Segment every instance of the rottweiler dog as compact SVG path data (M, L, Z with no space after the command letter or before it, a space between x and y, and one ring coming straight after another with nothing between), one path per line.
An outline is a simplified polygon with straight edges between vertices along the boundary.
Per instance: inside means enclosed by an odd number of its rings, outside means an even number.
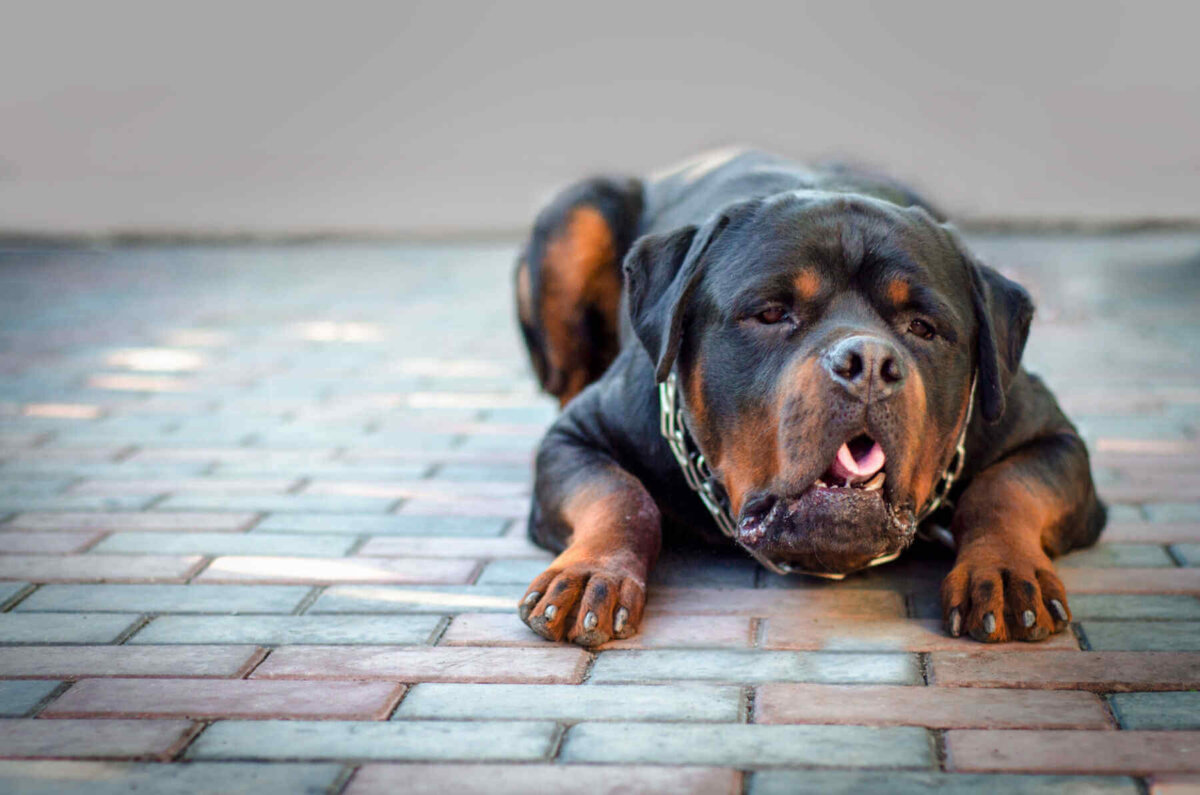
M1034 309L1027 290L978 261L932 205L898 182L843 166L809 168L761 152L711 154L653 179L593 178L567 188L540 213L514 273L518 320L537 378L565 409L539 445L529 534L559 556L532 582L518 607L520 618L542 637L591 646L636 634L645 604L646 582L668 532L698 534L738 544L769 569L835 578L894 558L921 533L935 532L956 549L956 560L940 591L945 629L986 642L1037 641L1062 630L1070 620L1068 600L1050 558L1095 541L1105 522L1084 443L1044 384L1020 365Z

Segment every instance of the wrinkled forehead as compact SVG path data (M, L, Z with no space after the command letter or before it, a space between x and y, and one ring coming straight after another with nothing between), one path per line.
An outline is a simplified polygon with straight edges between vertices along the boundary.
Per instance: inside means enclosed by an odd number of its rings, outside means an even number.
M969 305L970 280L965 265L945 230L924 212L865 197L802 191L771 198L725 230L710 250L706 286L709 297L724 305L747 291L793 289L802 293L853 288L868 289L898 282L952 305Z

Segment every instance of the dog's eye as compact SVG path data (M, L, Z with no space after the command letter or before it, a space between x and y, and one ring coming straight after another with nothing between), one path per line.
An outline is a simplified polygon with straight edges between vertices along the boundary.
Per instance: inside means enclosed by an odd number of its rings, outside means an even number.
M935 329L927 322L919 318L912 320L908 328L909 332L925 340L929 340L933 339L936 333Z
M787 311L782 307L777 306L770 307L758 313L755 317L757 321L763 324L770 325L777 324L785 320L788 316Z

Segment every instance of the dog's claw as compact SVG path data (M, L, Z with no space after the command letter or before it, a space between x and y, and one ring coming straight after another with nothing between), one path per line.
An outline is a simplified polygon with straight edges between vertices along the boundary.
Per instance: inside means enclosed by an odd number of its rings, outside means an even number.
M595 629L598 624L598 618L594 612L589 611L586 614L583 621L583 627L585 631L591 631Z
M952 637L959 637L961 634L962 619L961 614L958 608L953 608L950 613L949 629Z
M988 612L983 619L983 628L986 635L992 635L996 629L996 619L994 613Z
M535 591L529 593L521 602L518 609L519 615L522 620L527 620L533 608L541 598L541 594Z
M622 607L617 610L614 619L614 633L620 634L624 630L629 616L628 610L626 608Z
M1029 628L1033 626L1036 620L1036 614L1031 610L1025 610L1022 614L1022 621L1025 628Z
M547 621L552 621L557 612L557 606L552 604L545 608L543 615Z
M1066 622L1069 620L1069 616L1063 604L1057 599L1051 599L1049 604L1052 610L1060 621Z

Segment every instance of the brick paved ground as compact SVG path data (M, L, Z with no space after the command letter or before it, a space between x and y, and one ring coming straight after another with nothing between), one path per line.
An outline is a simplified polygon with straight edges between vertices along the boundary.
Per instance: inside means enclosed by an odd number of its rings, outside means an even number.
M554 410L535 393L515 340L508 303L509 249L482 247L338 247L4 254L0 261L0 753L0 789L9 792L404 792L679 791L731 793L917 791L934 784L949 792L1181 792L1200 786L1200 329L1200 235L1113 238L990 237L978 246L1032 285L1042 308L1029 356L1085 428L1114 521L1099 546L1061 561L1076 619L1069 633L1044 644L990 648L943 636L935 620L937 585L949 561L928 551L837 584L770 577L737 554L670 556L657 574L644 635L596 654L542 642L519 624L512 606L548 556L523 540L531 450Z

